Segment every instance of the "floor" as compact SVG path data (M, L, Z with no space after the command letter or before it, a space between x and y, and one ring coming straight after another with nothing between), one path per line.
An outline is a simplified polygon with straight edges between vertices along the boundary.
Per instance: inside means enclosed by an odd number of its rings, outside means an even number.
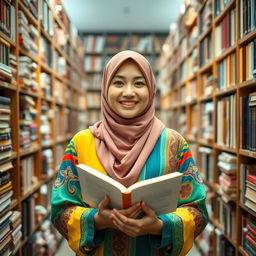
M64 238L58 250L55 255L56 256L75 256L75 254L69 247L66 240ZM187 255L188 256L200 256L200 254L196 248L196 246L194 246Z

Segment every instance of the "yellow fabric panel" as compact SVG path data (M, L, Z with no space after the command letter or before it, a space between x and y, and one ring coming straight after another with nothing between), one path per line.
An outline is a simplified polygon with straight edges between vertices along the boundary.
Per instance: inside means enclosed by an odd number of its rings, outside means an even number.
M174 213L182 218L183 224L183 236L184 242L182 250L180 254L180 256L186 255L193 245L194 239L195 224L193 215L185 208L177 208L177 209Z
M81 164L85 164L101 172L102 173L106 174L106 172L104 169L97 156L94 137L89 129L88 129L81 131L76 134L73 139L78 157L78 163Z
M83 255L81 251L79 249L80 240L81 236L80 229L80 220L82 213L88 208L80 207L76 207L72 212L69 217L68 224L67 222L68 235L69 239L68 240L69 245L76 253L77 254L82 256Z

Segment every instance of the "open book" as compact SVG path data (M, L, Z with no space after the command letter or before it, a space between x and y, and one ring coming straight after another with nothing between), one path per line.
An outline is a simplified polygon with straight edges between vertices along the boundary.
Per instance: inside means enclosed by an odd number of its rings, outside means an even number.
M108 195L110 199L110 207L118 209L128 208L133 204L137 202L143 201L159 215L165 214L176 210L180 190L180 186L182 174L178 172L167 174L162 176L141 181L134 184L127 188L119 182L104 174L90 167L80 163L77 167L80 183L82 196L84 201L91 206L96 208L105 195Z

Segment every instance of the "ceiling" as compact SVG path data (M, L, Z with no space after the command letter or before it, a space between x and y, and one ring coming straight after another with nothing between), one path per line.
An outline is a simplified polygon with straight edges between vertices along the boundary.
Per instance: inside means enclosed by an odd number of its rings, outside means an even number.
M161 31L168 32L171 23L175 21L179 13L180 7L184 0L71 0L62 0L66 11L72 22L78 30L87 32L116 31L129 31L133 32L138 31Z

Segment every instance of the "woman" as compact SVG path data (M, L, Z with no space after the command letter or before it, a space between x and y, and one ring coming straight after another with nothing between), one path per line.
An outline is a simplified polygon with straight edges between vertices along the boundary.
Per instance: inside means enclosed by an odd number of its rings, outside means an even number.
M54 225L68 241L70 247L79 255L186 255L192 246L194 239L204 228L207 222L207 212L205 204L205 191L187 143L182 136L173 130L165 128L161 121L155 117L154 98L156 91L155 79L149 62L140 54L132 51L124 51L115 55L109 62L103 72L102 85L102 120L87 129L76 134L67 147L52 192L52 221ZM110 198L104 197L97 209L90 208L81 198L79 179L75 165L83 163L111 177L128 187L137 181L155 177L176 171L183 173L180 195L177 211L159 216L143 202L138 202L127 209L117 210L108 208Z

